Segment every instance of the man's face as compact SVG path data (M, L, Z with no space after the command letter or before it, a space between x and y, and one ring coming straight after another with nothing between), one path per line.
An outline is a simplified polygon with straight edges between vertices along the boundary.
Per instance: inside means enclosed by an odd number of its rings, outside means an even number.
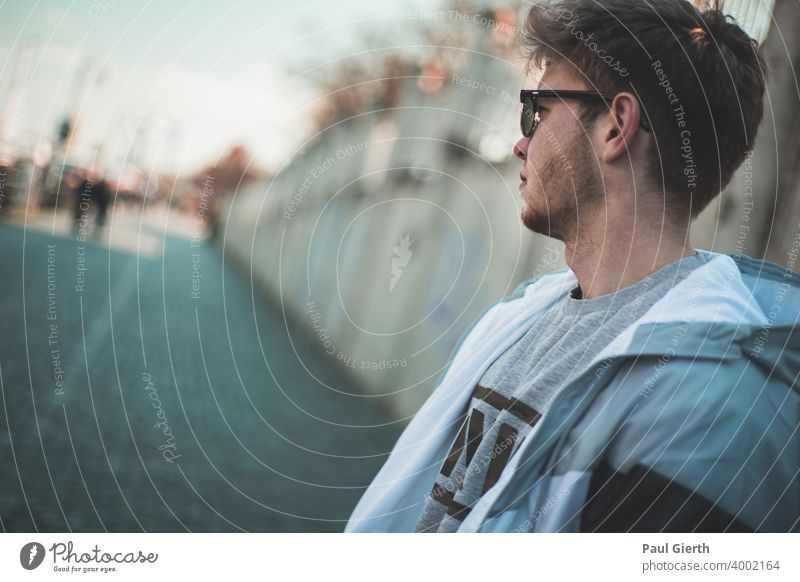
M574 240L578 235L580 221L596 215L596 209L602 204L603 194L596 157L590 138L590 128L582 127L580 119L580 103L571 100L539 99L538 104L541 121L530 138L522 137L514 147L514 154L522 161L520 191L523 203L521 218L525 226L531 230L561 240ZM537 88L555 90L586 90L590 88L571 75L563 64L551 63L540 80Z

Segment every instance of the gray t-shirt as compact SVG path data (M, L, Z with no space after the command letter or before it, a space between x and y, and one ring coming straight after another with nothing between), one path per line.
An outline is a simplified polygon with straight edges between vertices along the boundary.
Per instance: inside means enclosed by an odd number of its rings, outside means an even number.
M638 319L673 287L706 261L702 255L696 254L669 264L640 282L613 293L589 299L580 299L580 287L556 303L535 322L530 329L489 367L475 388L462 425L437 477L415 529L419 532L455 532L479 498L496 483L509 459L524 438L533 438L539 423L556 393L585 370L587 365L616 337Z

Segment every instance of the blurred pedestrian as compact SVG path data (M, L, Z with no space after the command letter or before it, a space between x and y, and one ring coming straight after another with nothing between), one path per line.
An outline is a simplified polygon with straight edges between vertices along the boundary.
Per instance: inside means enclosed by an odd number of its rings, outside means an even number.
M110 200L110 191L107 181L103 179L102 173L95 169L87 170L75 170L79 184L74 193L72 234L76 237L84 241L90 234L89 220L92 213L94 213L94 228L90 230L92 235L95 239L101 235L107 219L108 208Z

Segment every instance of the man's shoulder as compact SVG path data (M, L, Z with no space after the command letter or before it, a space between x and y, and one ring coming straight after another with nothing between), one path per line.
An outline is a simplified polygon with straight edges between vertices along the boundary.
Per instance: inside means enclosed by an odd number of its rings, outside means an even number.
M789 308L796 312L800 309L800 274L793 270L797 262L790 257L789 265L785 266L739 254L731 254L730 257L736 265L740 274L742 282L752 293L754 298L771 320L784 320L787 318L777 317L779 312ZM774 308L779 303L779 309ZM773 312L773 316L768 315Z
M542 313L570 291L576 284L575 274L569 268L564 268L520 282L512 293L493 303L476 321L473 327L483 332L503 328L510 332L517 327L524 321L529 321Z
M535 291L554 286L562 286L566 281L575 282L575 276L569 268L565 267L521 281L512 293L502 298L498 303L507 303L524 298L531 295Z
M455 358L462 350L470 353L477 343L484 344L486 336L490 336L500 343L502 337L513 335L570 290L575 282L575 275L568 269L564 268L520 282L512 293L494 302L485 309L462 334L452 353Z

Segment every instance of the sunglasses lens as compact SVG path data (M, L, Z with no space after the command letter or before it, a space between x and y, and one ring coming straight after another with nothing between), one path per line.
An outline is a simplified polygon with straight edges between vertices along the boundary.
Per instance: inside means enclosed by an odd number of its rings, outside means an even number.
M523 136L527 137L531 137L535 124L535 119L536 103L534 97L525 97L522 102L521 129Z

